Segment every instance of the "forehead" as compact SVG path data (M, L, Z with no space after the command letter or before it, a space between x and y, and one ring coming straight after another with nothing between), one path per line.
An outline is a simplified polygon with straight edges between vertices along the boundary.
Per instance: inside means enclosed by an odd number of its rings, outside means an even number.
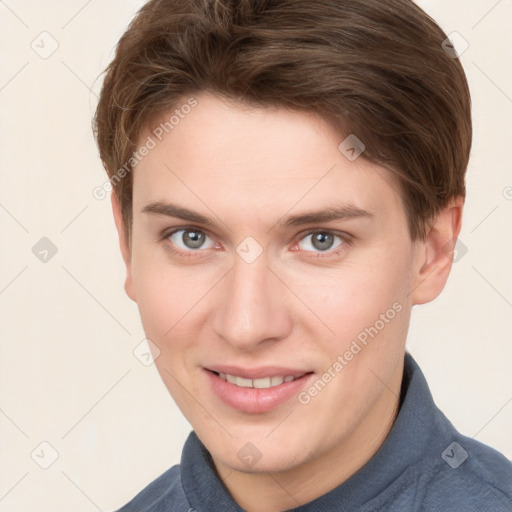
M341 203L349 203L367 210L387 212L398 210L403 213L397 182L390 172L362 157L352 160L339 147L345 137L338 134L321 118L312 114L280 108L266 108L258 109L232 103L207 93L197 96L197 106L169 122L175 111L167 112L148 126L139 139L140 144L151 139L155 145L134 169L134 209L140 211L148 202L169 201L195 207L206 214L209 206L223 212L250 212L260 219L279 211L302 210Z

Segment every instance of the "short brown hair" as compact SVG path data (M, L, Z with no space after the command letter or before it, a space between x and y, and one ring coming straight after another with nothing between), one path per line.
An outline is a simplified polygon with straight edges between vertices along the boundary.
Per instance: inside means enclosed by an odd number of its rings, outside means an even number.
M457 195L465 196L465 176L472 140L471 101L466 77L460 61L442 47L447 34L412 0L152 0L143 6L119 42L114 59L107 69L95 117L95 131L101 158L120 201L128 239L131 231L132 213L132 177L130 161L143 127L170 109L178 106L185 96L208 91L246 105L260 107L278 106L319 114L343 137L354 133L365 145L364 157L385 167L396 175L408 220L412 240L424 238L428 224ZM122 181L115 173L124 168Z

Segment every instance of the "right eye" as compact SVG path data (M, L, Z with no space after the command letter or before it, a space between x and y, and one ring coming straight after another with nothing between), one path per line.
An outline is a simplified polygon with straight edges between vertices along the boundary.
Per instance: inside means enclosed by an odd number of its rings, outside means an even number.
M200 249L207 249L214 248L215 244L205 232L195 228L181 228L173 231L166 235L166 239L173 245L177 247L176 252L196 252ZM205 247L205 242L210 239L210 243Z

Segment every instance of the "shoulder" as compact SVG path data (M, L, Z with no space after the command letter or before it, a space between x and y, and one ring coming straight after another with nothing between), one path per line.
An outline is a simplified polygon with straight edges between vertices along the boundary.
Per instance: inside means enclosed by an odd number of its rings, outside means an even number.
M481 512L485 511L500 512L510 512L512 508L512 462L494 449L468 437L459 434L453 442L449 444L441 454L441 460L423 477L429 482L424 486L423 510L435 510L458 511L463 503L465 512Z
M175 465L169 469L152 482L123 507L116 512L163 512L171 510L182 510L187 512L189 505L182 487L180 465Z

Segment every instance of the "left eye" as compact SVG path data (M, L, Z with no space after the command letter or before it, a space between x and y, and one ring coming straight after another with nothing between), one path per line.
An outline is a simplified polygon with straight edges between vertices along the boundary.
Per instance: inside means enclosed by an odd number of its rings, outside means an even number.
M208 249L216 246L214 243L203 231L192 229L181 229L176 231L175 231L168 236L168 239L181 250L186 251L193 251L197 249ZM210 240L210 245L204 246L206 240Z
M344 242L340 236L330 232L322 231L317 231L309 234L300 241L298 245L301 250L326 252L337 248L343 244ZM335 242L337 238L339 242Z

